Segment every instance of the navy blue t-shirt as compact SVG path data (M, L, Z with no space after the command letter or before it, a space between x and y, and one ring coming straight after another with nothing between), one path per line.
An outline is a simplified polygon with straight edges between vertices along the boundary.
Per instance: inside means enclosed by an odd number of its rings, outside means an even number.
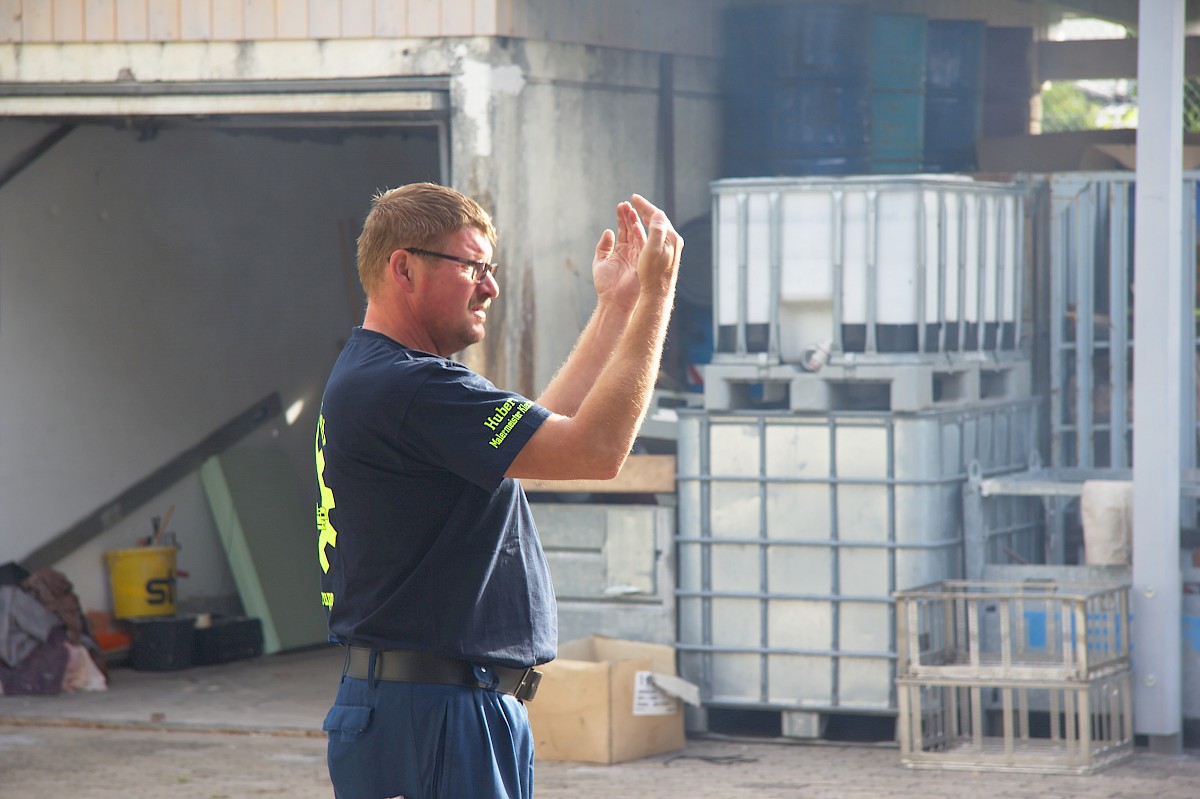
M514 457L551 412L520 396L501 390L460 363L406 347L381 334L356 328L333 368L323 396L316 443L321 592L332 638L355 645L422 650L450 657L522 668L552 660L557 648L557 611L551 578L525 495L518 481L503 476Z

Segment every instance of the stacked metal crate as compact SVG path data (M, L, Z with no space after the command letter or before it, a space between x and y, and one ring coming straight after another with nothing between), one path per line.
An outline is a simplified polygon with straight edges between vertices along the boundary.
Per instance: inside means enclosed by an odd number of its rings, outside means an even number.
M1048 265L1036 282L1037 305L1047 309L1040 340L1048 385L1047 462L1024 473L972 480L963 494L968 551L978 556L966 576L970 579L988 579L995 570L985 566L984 552L1022 525L1043 525L1048 540L1047 559L1061 571L1084 570L1087 559L1080 501L1086 481L1132 481L1134 341L1133 337L1135 172L1069 172L1042 176L1044 198L1035 225L1040 229ZM1183 246L1184 299L1196 312L1196 336L1184 346L1182 435L1195 445L1182 447L1182 483L1181 566L1191 568L1192 552L1200 543L1194 533L1200 497L1200 401L1200 299L1196 293L1197 246ZM1186 578L1183 602L1183 712L1185 729L1195 730L1200 722L1200 653L1200 595L1195 593L1195 578ZM1184 242L1197 242L1197 218L1200 214L1200 171L1183 173L1182 192L1185 213ZM1024 567L1029 574L1038 574L1037 567Z
M909 767L1086 774L1119 761L1133 753L1133 734L1128 585L1072 584L1053 582L992 583L968 581L948 581L897 594L899 736L902 761Z
M704 409L679 414L678 646L682 675L701 686L705 708L779 710L785 735L817 736L830 713L896 714L894 592L963 575L962 488L972 461L988 475L1026 469L1036 441L1037 407L1030 394L1030 363L1020 350L1025 231L1023 187L952 176L877 176L724 180L714 184L714 358L705 370ZM1040 542L1019 541L1013 547L1040 560Z

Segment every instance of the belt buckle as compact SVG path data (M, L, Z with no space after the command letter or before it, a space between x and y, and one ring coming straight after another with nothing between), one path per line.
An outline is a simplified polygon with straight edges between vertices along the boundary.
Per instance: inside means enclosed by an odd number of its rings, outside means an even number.
M533 701L536 695L542 677L542 673L531 667L525 671L514 692L514 696L518 699L526 702Z

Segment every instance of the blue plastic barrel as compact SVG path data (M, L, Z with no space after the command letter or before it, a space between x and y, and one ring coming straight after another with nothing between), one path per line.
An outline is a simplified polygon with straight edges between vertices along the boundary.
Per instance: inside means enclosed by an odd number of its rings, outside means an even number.
M870 102L869 89L869 18L863 7L839 4L810 4L794 6L758 6L729 9L725 15L725 136L723 177L827 174L854 174L869 171Z
M925 111L925 75L927 55L927 18L913 14L878 14L871 17L870 94L870 171L877 174L913 173L923 171Z
M923 159L927 170L933 172L962 172L975 170L976 161L976 141L980 135L982 112L980 95L970 93L927 93L925 100L925 123Z
M986 40L986 23L975 20L929 20L927 26L926 88L931 91L949 90L981 93L983 88L983 69Z
M868 15L863 7L840 4L806 4L773 7L765 17L777 61L777 77L823 79L839 83L856 82L866 78L869 70L869 40Z
M871 118L870 143L871 172L882 174L909 173L922 171L925 142L925 96L923 92L907 92L873 91L871 95Z
M927 55L927 18L921 15L909 14L875 14L871 19L870 62L870 80L873 91L899 91L924 92Z
M972 171L976 164L975 144L982 132L983 69L986 40L986 23L974 20L929 20L927 38L924 162L928 171L949 172Z

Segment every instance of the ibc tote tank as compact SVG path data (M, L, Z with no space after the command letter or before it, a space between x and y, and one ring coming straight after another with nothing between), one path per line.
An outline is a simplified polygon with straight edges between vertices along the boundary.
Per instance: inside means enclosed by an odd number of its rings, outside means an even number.
M959 175L899 175L721 180L714 183L714 294L717 352L740 356L762 352L784 363L802 363L813 346L831 340L837 353L868 353L886 358L891 354L1018 350L1024 243L1024 190L1019 184L978 181Z

